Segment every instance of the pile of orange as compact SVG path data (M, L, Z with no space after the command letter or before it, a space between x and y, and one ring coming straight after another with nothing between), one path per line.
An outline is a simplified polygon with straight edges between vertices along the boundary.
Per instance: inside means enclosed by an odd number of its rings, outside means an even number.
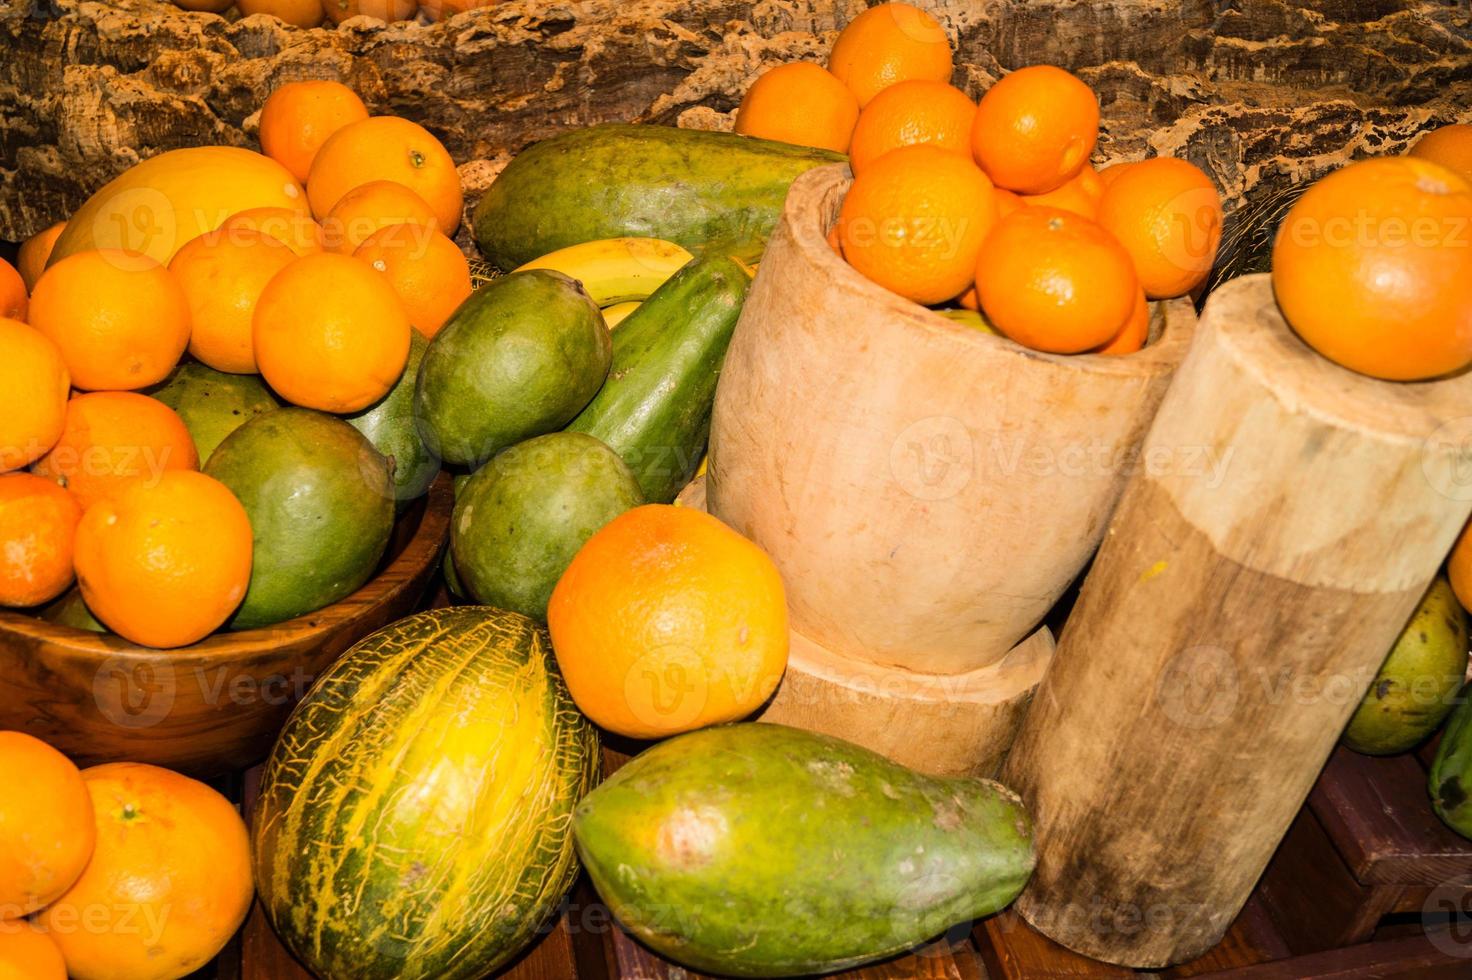
M312 211L256 207L228 216L160 261L137 253L104 248L50 255L66 224L53 225L21 246L18 269L0 260L0 606L35 608L58 597L76 581L87 606L106 627L137 643L166 648L193 643L222 626L243 596L252 570L252 530L243 508L223 485L202 474L192 437L177 412L145 393L188 356L218 372L259 375L285 402L326 412L351 413L370 407L401 381L414 329L431 337L471 291L468 261L449 237L461 223L462 193L454 162L433 135L406 119L370 115L355 93L336 82L288 83L275 91L261 110L260 137L264 151L305 185L295 191Z
M1085 83L1061 68L1040 65L1009 72L976 102L950 83L955 65L945 29L925 12L902 2L871 7L843 28L831 50L827 69L811 64L782 65L757 78L737 111L736 130L743 134L847 152L855 176L831 238L842 256L865 277L915 302L933 306L955 304L981 310L992 327L1026 347L1059 353L1127 354L1143 346L1148 336L1148 300L1183 296L1200 287L1210 271L1221 235L1222 204L1208 175L1182 159L1156 158L1096 171L1091 163L1101 120L1097 98Z
M314 28L326 22L332 27L352 18L365 17L384 22L418 20L424 23L433 23L470 10L493 6L501 0L174 0L175 5L185 10L229 15L234 10L241 17L260 15L271 16L297 28Z
M246 827L233 806L210 787L166 769L134 763L112 763L81 771L51 745L18 731L0 731L0 976L44 980L168 980L188 975L212 960L243 922L253 895Z

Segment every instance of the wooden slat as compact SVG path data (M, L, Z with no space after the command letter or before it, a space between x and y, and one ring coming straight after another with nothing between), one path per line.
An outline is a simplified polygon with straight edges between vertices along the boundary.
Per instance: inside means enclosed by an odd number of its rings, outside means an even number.
M1219 944L1197 959L1161 972L1162 976L1170 978L1198 977L1205 974L1288 957L1292 953L1263 904L1255 893L1248 901Z
M1136 976L1132 970L1099 962L1070 951L1034 930L1013 911L1008 910L977 922L973 934L991 980L1030 980L1046 976L1049 980L1126 978Z
M1446 951L1458 945L1449 941L1443 943L1443 949L1428 936L1417 936L1404 939L1366 944L1242 968L1201 975L1199 980L1358 980L1463 980L1472 975L1472 961L1467 954L1472 951L1463 946L1460 954Z
M1472 844L1443 825L1431 809L1426 786L1426 772L1415 754L1386 758L1372 758L1338 747L1309 797L1308 803L1356 878L1362 883L1403 884L1437 886L1458 877L1472 875Z

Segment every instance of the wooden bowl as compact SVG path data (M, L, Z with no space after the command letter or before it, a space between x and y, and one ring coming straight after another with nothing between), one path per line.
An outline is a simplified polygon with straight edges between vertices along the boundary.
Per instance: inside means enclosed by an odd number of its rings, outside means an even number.
M399 516L379 575L344 600L305 616L262 629L215 634L194 645L169 651L137 646L116 635L86 632L15 612L0 612L0 729L20 730L45 740L83 766L121 760L144 762L205 776L244 768L264 758L293 706L305 694L315 677L361 637L413 611L435 571L446 537L454 499L449 476L441 474L428 493Z

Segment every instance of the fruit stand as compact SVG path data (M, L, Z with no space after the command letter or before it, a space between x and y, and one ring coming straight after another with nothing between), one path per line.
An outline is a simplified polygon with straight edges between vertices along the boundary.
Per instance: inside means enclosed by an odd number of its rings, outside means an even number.
M0 763L0 980L481 980L683 980L687 978L1452 977L1468 974L1472 868L1472 254L1472 20L1464 6L1413 0L1142 4L1126 0L591 0L19 0L0 12Z

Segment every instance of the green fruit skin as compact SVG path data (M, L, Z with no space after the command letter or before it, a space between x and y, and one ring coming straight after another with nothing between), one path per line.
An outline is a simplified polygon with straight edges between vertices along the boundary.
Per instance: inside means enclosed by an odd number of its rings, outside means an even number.
M601 897L636 937L672 960L703 971L739 976L774 977L833 971L895 954L957 925L1007 906L1025 886L1035 862L1030 821L1013 793L990 780L929 778L842 740L772 724L750 723L709 728L662 742L633 759L578 805L574 826L579 853Z
M246 596L229 625L231 629L249 629L274 624L320 609L351 594L372 576L386 548L395 516L389 463L357 429L333 416L290 406L258 416L230 435L213 454L204 472L225 484L245 507L253 529L254 553L252 573Z
M92 613L86 605L79 589L74 587L42 609L38 616L44 620L55 624L98 633L108 633L107 629Z
M692 478L705 451L719 373L749 290L750 279L737 262L723 256L694 259L665 283L619 326L613 335L613 365L605 385L568 428L594 436L618 452L637 477L647 502L669 503Z
M644 502L637 480L618 454L595 438L577 433L558 432L531 439L500 454L470 477L457 499L452 522L451 542L458 581L476 601L545 621L547 605L557 581L587 539L620 514Z
M428 346L418 370L413 412L427 445L447 463L476 466L524 439L561 429L585 407L605 381L612 358L611 339L600 310L578 282L555 271L534 270L501 277L478 289L453 315Z
M440 470L440 461L428 447L420 433L414 417L414 395L418 368L429 341L416 330L412 332L410 353L401 379L378 403L356 414L343 417L345 421L366 436L379 452L392 462L395 501L400 508L424 495Z
M654 237L675 242L694 252L710 247L746 260L756 259L763 251L793 181L811 167L846 161L841 154L732 134L649 125L605 124L572 131L537 143L519 154L495 180L475 210L474 227L479 246L491 264L508 271L557 249L589 241L625 236Z
M222 373L200 363L188 362L177 366L164 381L145 392L179 413L195 443L201 467L206 463L218 445L238 427L256 416L280 407L280 403L259 376Z
M323 675L290 717L266 765L252 827L252 852L259 900L283 942L322 980L470 980L490 975L533 940L578 873L571 831L572 808L597 782L600 756L596 731L576 708L556 667L547 632L523 616L482 607L461 606L415 614L363 639Z
M1434 810L1441 820L1462 836L1472 839L1472 695L1472 685L1467 685L1457 696L1456 705L1445 728L1429 771L1428 786Z
M1432 584L1418 608L1390 652L1342 736L1344 744L1355 751L1372 755L1392 755L1410 750L1434 732L1454 706L1453 695L1462 686L1468 663L1468 623L1448 580L1439 576Z

